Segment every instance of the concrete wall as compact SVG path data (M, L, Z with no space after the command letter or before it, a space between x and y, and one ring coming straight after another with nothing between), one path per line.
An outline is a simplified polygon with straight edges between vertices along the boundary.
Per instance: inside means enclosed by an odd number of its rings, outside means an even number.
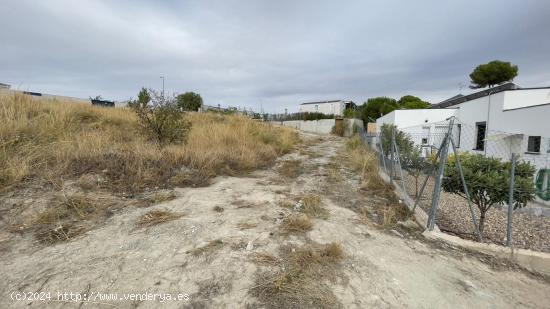
M303 121L299 120L285 121L279 122L277 121L273 123L282 125L286 127L290 127L299 130L312 133L321 134L330 134L335 124L335 119L323 119L321 120Z
M48 100L69 101L79 103L87 104L91 105L91 100L89 99L80 98L64 96L57 95L45 94L44 93L40 96L27 95L30 97L37 100ZM1 88L0 91L0 95L13 95L17 94L24 95L23 91L8 89Z
M345 108L345 104L342 100L338 102L330 102L326 103L310 104L300 105L299 110L301 112L317 112L329 115L333 114L337 116L342 116Z
M335 119L320 119L322 120L301 121L303 120L281 121L272 121L273 124L281 125L286 127L290 127L296 129L306 132L314 133L319 134L331 134L332 130L335 125ZM353 131L354 127L364 128L362 120L358 119L344 119L345 123L344 125L345 127L344 136L352 136L355 132Z

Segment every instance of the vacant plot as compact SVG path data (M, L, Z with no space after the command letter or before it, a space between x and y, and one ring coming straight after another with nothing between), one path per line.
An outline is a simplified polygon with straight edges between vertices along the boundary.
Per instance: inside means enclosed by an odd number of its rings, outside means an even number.
M43 102L21 95L0 97L0 189L6 190L15 185L35 180L49 184L59 184L68 179L77 179L83 175L92 175L92 180L84 181L90 188L96 186L119 193L140 191L148 187L163 187L189 185L203 185L212 177L219 174L241 174L270 165L277 156L289 152L297 141L297 134L290 129L273 127L244 117L213 114L190 114L186 117L191 121L192 127L186 145L173 145L162 148L148 140L140 130L135 116L130 110L123 108L102 108L69 102Z
M117 209L131 205L146 206L168 202L176 198L175 192L161 189L178 187L207 185L215 175L245 175L258 168L264 168L274 163L276 158L292 150L298 139L297 133L287 128L280 128L239 116L207 113L190 113L185 116L193 124L186 143L161 147L143 133L133 112L125 108L104 108L72 102L42 101L23 95L0 95L0 201L10 202L14 207L2 210L11 214L0 217L4 226L18 233L33 231L38 239L46 243L70 240L102 222ZM138 225L144 226L159 223L174 218L165 213L149 213ZM57 192L63 192L61 197Z

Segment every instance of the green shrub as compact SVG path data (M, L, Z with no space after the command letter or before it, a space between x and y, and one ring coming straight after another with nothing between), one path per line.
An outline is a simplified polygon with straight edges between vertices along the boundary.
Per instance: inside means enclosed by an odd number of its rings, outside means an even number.
M129 105L136 114L139 120L139 124L148 135L162 146L169 144L180 143L185 142L191 126L191 123L184 118L185 114L178 106L174 97L167 98L159 95L154 91L143 88L138 95L138 99L129 103Z
M464 176L472 202L477 205L480 212L479 230L482 234L487 211L494 205L508 203L509 197L509 187L511 164L510 162L502 162L499 158L487 157L480 154L474 154L463 153L459 154ZM533 183L535 168L527 162L521 161L516 164L515 169L514 208L521 208L534 199L535 188ZM456 157L453 155L448 159L442 184L443 189L448 192L460 195L465 196L464 188L458 171L456 165Z

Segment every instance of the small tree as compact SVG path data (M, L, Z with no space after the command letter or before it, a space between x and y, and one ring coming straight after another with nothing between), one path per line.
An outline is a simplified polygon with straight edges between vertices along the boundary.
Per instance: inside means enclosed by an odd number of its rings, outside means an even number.
M192 124L184 118L184 113L177 105L174 97L165 98L153 90L149 90L142 88L138 95L138 99L129 103L130 108L135 112L139 120L140 125L148 134L162 146L168 144L185 142L186 138Z
M199 94L192 92L186 92L186 93L178 95L177 98L177 104L179 108L185 111L198 111L201 106L203 105L203 101L201 96Z
M518 69L517 65L513 65L509 62L505 62L497 60L495 60L486 64L482 64L476 67L470 75L471 80L471 84L470 88L474 89L481 88L489 87L490 88L508 81L512 81L516 77L518 73Z
M418 182L419 178L430 165L428 160L422 157L421 150L418 146L414 146L409 153L404 153L401 157L401 162L403 166L408 172L415 180L415 197L417 197L419 188L418 187Z
M511 166L511 162L501 162L499 158L487 157L480 154L475 154L461 153L460 158L466 184L472 201L478 208L480 212L479 225L479 230L483 234L485 220L488 210L493 206L497 204L507 204L509 199L509 181ZM514 208L519 208L523 207L530 201L534 199L535 189L533 179L535 168L527 162L516 162L515 172L514 201ZM442 184L443 189L448 192L456 194L466 198L462 181L456 166L456 159L453 154L448 159Z
M419 98L415 96L410 95L406 95L402 97L398 100L399 109L400 108L405 109L423 109L430 108L431 104L427 102L423 101Z

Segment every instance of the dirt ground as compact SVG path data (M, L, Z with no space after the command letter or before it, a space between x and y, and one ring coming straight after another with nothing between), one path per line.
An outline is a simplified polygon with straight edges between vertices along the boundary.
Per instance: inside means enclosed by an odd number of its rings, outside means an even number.
M335 280L319 278L334 294L336 303L332 307L365 308L550 308L550 285L548 281L507 264L424 240L410 223L391 227L381 227L360 213L374 207L379 198L360 192L360 178L345 166L338 153L344 149L344 139L301 134L305 142L303 149L284 156L273 168L254 172L249 177L218 177L209 187L176 189L176 199L149 207L125 207L114 213L104 224L70 241L47 246L38 244L31 235L2 232L0 236L0 275L0 308L159 308L275 308L250 291L258 287L257 275L271 268L256 261L259 255L281 258L281 247L286 245L298 247L308 244L339 243L345 252ZM291 205L305 195L318 195L329 216L313 219L312 230L302 235L288 235L281 232L280 224L296 211ZM144 293L182 293L186 299L161 302L157 300L115 300L98 297L99 293L105 294ZM136 223L142 215L154 209L166 209L182 215L174 220L149 227L138 227ZM11 299L15 292L51 292L51 301L34 300L18 301ZM280 175L280 169L284 161L301 160L299 171L292 177ZM96 297L85 301L58 300L58 291ZM312 302L289 307L317 307Z

